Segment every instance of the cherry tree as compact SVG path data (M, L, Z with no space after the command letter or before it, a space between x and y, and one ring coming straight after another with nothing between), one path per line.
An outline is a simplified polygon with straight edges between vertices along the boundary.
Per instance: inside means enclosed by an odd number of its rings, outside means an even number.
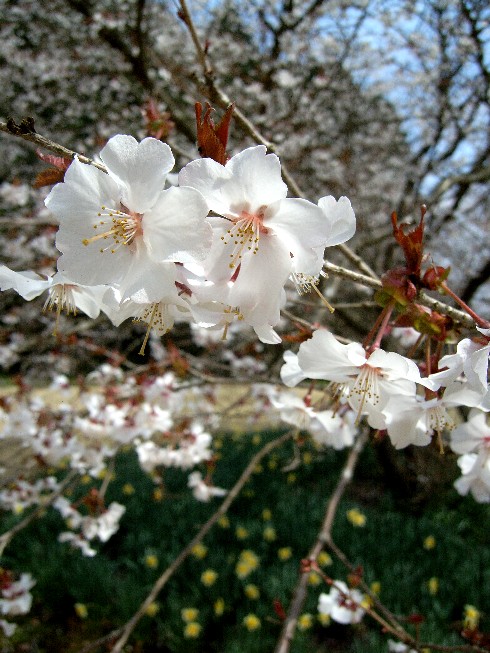
M4 509L31 508L29 515L0 539L2 551L20 529L52 505L68 522L58 539L90 557L117 531L126 507L104 501L110 474L84 499L85 512L66 498L81 474L97 479L124 446L135 448L141 468L155 479L169 466L188 474L188 488L199 502L222 499L220 506L160 577L133 618L110 635L113 651L122 651L142 616L191 552L235 500L258 463L274 449L308 434L319 446L350 450L316 540L304 554L293 598L283 617L276 652L289 650L307 590L307 573L319 570L318 557L325 547L353 569L331 536L337 505L371 436L396 449L434 447L456 453L461 474L454 487L481 503L490 501L490 463L486 414L490 408L487 378L490 324L483 313L488 252L485 244L473 269L472 239L483 238L488 197L488 8L477 2L402 1L201 3L195 9L182 0L175 6L141 0L123 2L58 0L49 15L37 2L5 2L7 19L2 28L4 59L12 62L2 104L5 151L2 186L4 239L0 283L8 330L2 350L3 368L24 372L37 351L53 388L67 398L72 390L69 375L84 373L77 395L81 411L53 406L27 392L31 376L19 376L18 391L2 403L3 433L29 448L31 472L68 461L69 472L28 481L21 478L0 496ZM219 383L247 384L253 425L263 411L292 429L264 446L246 465L233 488L215 487L211 472L204 478L195 466L212 461L212 436L235 403L216 411ZM426 647L381 603L358 574L351 584L324 576L331 591L319 594L318 613L346 625L371 616L394 638L392 651ZM27 613L34 580L24 573L18 581L7 576L3 614ZM451 434L454 408L469 416ZM12 606L8 588L22 596L21 607ZM7 636L13 624L1 622Z

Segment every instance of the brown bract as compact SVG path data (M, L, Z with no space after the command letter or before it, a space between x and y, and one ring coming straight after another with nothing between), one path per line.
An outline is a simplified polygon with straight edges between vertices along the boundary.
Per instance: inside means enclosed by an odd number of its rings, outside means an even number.
M222 165L226 163L229 158L226 151L232 114L234 109L234 104L230 104L219 123L215 125L211 117L211 115L214 110L208 102L206 102L206 109L203 115L203 107L198 101L195 106L197 129L197 142L200 155L204 158L210 158L216 161Z

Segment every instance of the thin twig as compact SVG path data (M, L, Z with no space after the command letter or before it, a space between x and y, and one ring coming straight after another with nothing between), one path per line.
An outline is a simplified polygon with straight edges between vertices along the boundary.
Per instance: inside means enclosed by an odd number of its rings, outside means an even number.
M107 169L104 164L98 162L84 155L71 150L35 132L23 132L14 129L6 123L0 121L0 130L8 134L33 143L50 151L51 151L60 156L72 159L77 158L80 162L94 166L107 174Z
M121 633L119 638L111 649L112 653L120 653L134 629L146 612L150 604L154 602L160 592L169 580L191 553L193 549L205 536L221 516L225 514L231 505L238 496L243 487L254 471L259 462L274 449L280 446L293 437L295 431L288 432L266 444L251 460L219 508L201 528L192 540L185 546L174 560L158 579L150 592L137 611L125 625L116 632Z
M308 554L307 559L314 563L322 549L331 539L331 531L339 502L351 480L361 452L367 442L369 430L365 429L358 438L350 452L336 487L328 503L324 519L316 541ZM297 623L298 618L305 600L307 591L308 573L301 572L288 613L284 622L282 630L274 653L287 653L290 649Z

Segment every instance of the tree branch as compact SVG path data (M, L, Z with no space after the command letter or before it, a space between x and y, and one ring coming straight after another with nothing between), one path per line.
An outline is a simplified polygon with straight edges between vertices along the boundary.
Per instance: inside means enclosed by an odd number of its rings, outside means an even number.
M0 121L0 131L21 138L26 141L31 142L60 156L72 159L78 158L80 162L87 164L92 165L106 173L108 169L101 163L97 162L90 158L84 155L71 150L33 131L24 131L17 126L13 120L6 123Z

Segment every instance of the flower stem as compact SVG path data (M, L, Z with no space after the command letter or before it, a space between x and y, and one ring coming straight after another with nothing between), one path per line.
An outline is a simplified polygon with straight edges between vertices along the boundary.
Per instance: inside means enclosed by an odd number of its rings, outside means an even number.
M441 282L441 287L444 291L447 294L471 317L480 328L484 328L486 329L490 328L490 322L484 319L479 316L457 295L449 288L445 282Z
M371 353L380 347L382 339L386 332L396 301L395 299L391 299L389 303L384 308L376 320L374 325L364 340L363 345L366 350L366 352ZM368 346L372 338L374 338L372 345Z

